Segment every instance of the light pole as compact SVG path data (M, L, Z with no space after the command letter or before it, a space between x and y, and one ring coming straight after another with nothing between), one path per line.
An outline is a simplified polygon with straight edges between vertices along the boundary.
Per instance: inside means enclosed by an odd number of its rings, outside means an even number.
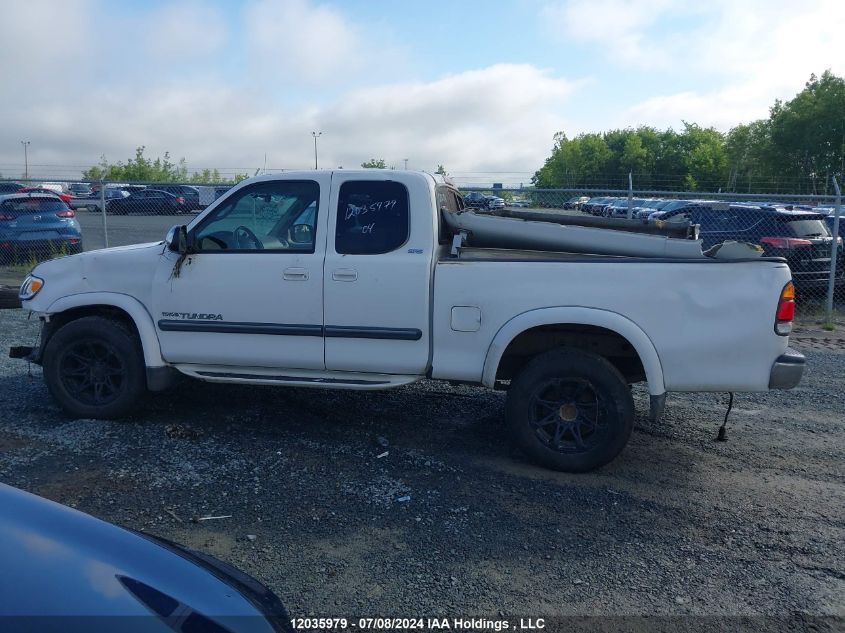
M24 179L28 181L28 146L30 143L30 141L23 141L22 139L21 143L24 147L25 161L25 170Z
M314 144L315 166L315 170L318 169L317 148L317 138L321 136L322 132L318 132L312 131L311 133L314 139Z
M407 170L408 164L408 158L405 158L403 159L404 163L404 169Z

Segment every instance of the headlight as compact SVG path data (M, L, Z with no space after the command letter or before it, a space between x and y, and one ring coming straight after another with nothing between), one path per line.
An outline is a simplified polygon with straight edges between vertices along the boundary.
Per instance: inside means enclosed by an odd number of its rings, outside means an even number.
M19 298L23 301L32 299L40 290L44 284L44 280L38 277L32 275L28 275L22 284L19 291Z

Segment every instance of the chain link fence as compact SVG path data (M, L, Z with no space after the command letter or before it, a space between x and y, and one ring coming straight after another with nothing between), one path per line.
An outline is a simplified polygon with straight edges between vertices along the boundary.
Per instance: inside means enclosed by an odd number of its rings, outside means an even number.
M623 218L638 222L688 222L699 225L704 249L729 239L758 245L766 256L785 257L791 269L803 311L819 311L825 303L842 309L845 288L845 254L841 248L845 222L836 223L836 196L772 194L708 193L684 191L645 191L618 189L573 189L495 188L461 187L467 207L488 211L511 208L555 213ZM84 250L162 240L171 225L186 223L230 189L232 184L200 185L173 183L124 183L53 180L20 182L0 181L0 276L0 283L16 283L39 261Z

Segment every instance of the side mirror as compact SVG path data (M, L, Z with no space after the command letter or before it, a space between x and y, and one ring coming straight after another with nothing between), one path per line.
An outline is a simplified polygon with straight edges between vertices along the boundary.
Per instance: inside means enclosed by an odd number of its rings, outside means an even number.
M175 225L169 230L165 239L165 242L169 250L182 254L186 253L188 249L188 242L187 227L184 225Z
M313 241L313 234L311 225L307 224L295 224L290 231L290 239L293 244L311 244Z

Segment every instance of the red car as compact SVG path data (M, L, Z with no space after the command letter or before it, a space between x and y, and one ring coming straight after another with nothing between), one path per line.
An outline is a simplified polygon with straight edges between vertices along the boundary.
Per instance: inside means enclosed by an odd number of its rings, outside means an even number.
M17 193L34 193L51 194L56 196L63 200L68 205L73 198L73 196L65 193L61 193L54 190L38 187L26 187L18 189Z

